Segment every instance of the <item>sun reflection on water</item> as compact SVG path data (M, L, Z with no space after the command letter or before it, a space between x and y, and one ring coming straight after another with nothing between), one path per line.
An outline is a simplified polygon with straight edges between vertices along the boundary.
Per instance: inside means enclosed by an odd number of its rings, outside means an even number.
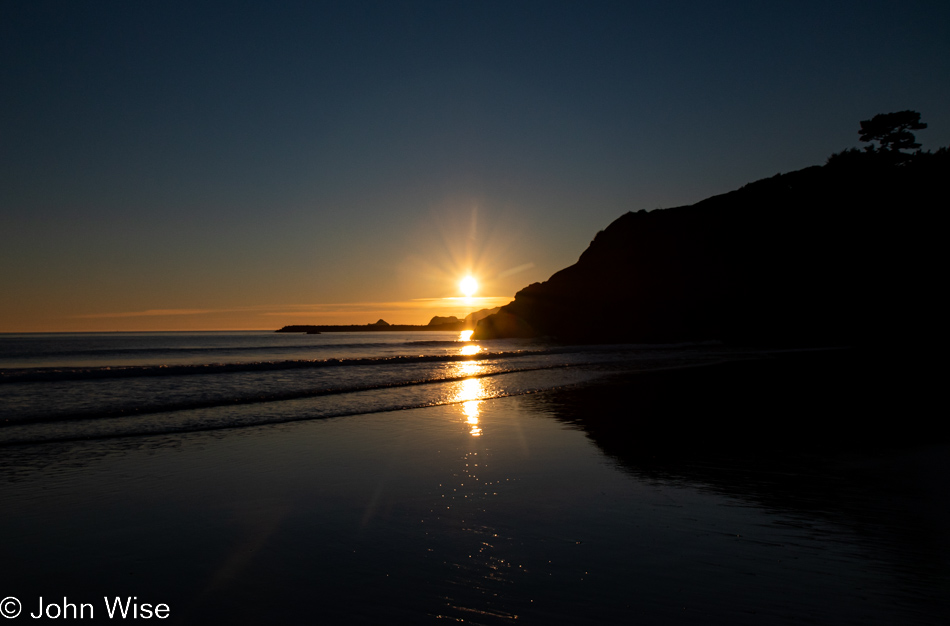
M461 361L456 366L456 374L460 377L468 377L475 376L482 373L483 368L480 362L474 361ZM464 400L464 398L460 398L459 401ZM463 382L469 382L469 379Z
M477 378L469 378L461 381L461 389L458 394L456 401L464 403L480 400L483 396L484 390L481 379Z

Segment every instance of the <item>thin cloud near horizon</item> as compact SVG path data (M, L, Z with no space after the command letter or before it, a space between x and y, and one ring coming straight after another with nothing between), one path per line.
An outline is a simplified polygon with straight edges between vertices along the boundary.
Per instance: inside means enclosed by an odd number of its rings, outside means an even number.
M258 315L267 316L295 316L377 311L406 311L414 309L430 309L448 307L470 306L479 308L492 308L506 304L513 299L508 296L476 296L471 298L459 297L433 298L421 298L408 301L285 305L267 306L263 305L246 307L206 309L150 309L141 311L111 312L68 316L73 319L96 319L201 315L259 311Z

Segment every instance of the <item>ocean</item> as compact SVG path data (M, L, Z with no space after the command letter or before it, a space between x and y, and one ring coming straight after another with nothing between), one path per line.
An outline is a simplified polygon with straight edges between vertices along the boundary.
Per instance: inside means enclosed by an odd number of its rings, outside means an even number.
M716 344L567 346L544 340L473 342L452 332L301 334L222 332L0 335L0 612L4 617L51 622L113 623L125 606L128 619L156 619L175 624L437 624L945 624L950 613L950 518L946 485L950 447L943 443L826 453L789 448L748 455L740 448L716 452L737 426L733 390L743 390L752 370L768 373L777 353ZM790 399L751 393L753 414L767 424ZM791 391L805 410L822 413L821 399L796 381ZM712 424L716 439L696 442L687 429L698 420ZM804 352L802 367L822 362ZM688 405L676 404L678 395L692 395Z
M467 332L418 332L327 333L318 335L251 332L22 334L0 335L0 405L3 409L0 444L57 441L234 428L306 419L318 419L474 401L523 394L581 382L616 369L673 367L712 362L738 354L719 345L629 346L622 345L568 346L537 340L466 341Z

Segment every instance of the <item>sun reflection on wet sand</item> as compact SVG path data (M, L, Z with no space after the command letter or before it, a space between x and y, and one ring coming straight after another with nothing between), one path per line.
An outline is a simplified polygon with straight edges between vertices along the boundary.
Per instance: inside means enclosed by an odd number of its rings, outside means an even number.
M512 479L503 469L500 473L494 466L493 453L511 444L512 438L505 437L507 443L497 444L494 438L510 429L511 422L495 422L496 411L488 400L499 393L497 377L489 376L496 368L487 361L465 360L453 364L455 376L461 379L455 382L450 396L455 402L459 412L450 415L465 432L456 431L456 465L452 466L451 475L438 487L447 487L436 502L442 517L452 520L456 533L450 538L455 552L443 562L450 570L448 580L464 583L445 593L441 618L458 621L468 621L474 618L498 620L506 622L517 620L519 615L514 606L500 602L501 598L518 588L517 576L525 571L518 561L519 553L511 548L519 539L501 531L494 524L494 516L489 514L499 493ZM489 430L485 433L483 420L489 420Z
M471 400L462 403L462 411L467 417L467 423L471 425L470 434L473 436L479 436L482 434L482 430L479 426L479 406L482 401L475 400Z
M464 376L471 376L460 382L454 400L458 403L466 422L470 427L470 435L479 436L483 433L479 423L479 407L487 391L482 379L475 376L481 372L482 366L478 362L466 361L458 364L460 374Z

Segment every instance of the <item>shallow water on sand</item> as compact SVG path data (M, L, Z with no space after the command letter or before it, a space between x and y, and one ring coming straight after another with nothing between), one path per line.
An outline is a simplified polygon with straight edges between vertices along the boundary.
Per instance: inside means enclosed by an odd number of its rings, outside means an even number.
M889 533L926 533L933 521L899 513L895 522L874 513L882 501L872 492L840 485L854 474L839 473L834 493L849 493L850 507L833 507L819 492L802 499L797 487L753 468L741 468L741 479L727 478L735 468L683 468L682 472L642 471L606 454L577 426L565 423L542 393L426 408L223 431L7 447L0 470L1 596L18 596L26 611L35 611L39 597L91 603L98 619L106 617L102 596L136 596L139 602L167 603L173 623L415 623L444 620L480 624L644 623L648 624L941 623L947 615L940 591L948 589L944 538L904 543ZM943 447L931 456L945 459Z
M264 333L101 333L0 335L0 445L189 432L369 413L520 394L577 383L616 368L657 369L762 356L754 351L723 347L716 344L567 346L543 340L468 341L467 333L443 331L331 333L320 335Z

